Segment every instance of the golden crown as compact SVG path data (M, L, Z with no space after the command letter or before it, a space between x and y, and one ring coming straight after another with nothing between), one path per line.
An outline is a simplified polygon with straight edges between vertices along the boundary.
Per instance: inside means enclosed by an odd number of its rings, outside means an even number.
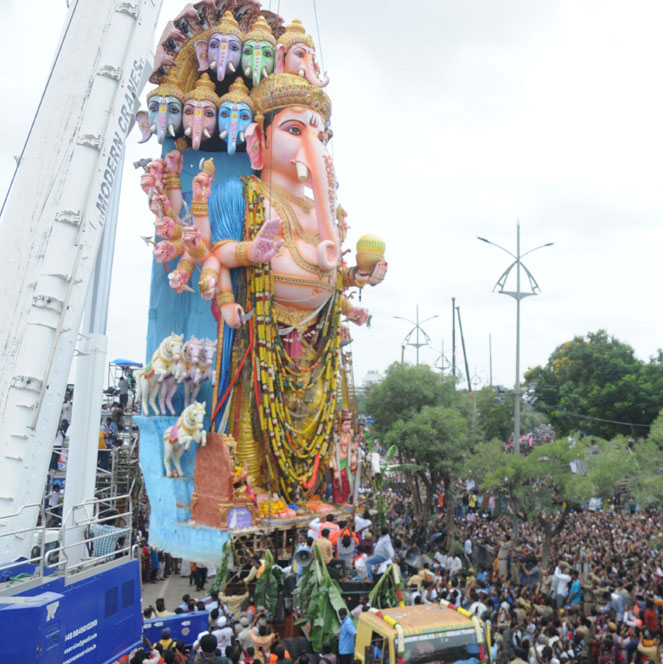
M239 77L230 85L228 93L222 96L219 103L227 102L238 103L243 103L249 105L253 110L253 103L249 95L249 90L242 79Z
M294 19L292 23L286 27L285 31L278 39L277 43L284 45L287 52L295 43L302 43L313 49L315 48L313 40L309 35L306 35L304 27L299 19Z
M304 78L290 74L284 73L282 74L275 74L266 79L261 80L259 84L253 88L250 94L256 114L256 121L260 122L258 115L263 116L270 112L293 106L303 106L320 113L326 125L331 117L331 100L322 90L309 84Z
M217 33L222 34L230 34L235 36L242 40L244 39L244 35L241 30L236 20L230 11L226 11L223 15L219 23L215 26L206 31L207 38L213 34Z
M175 81L174 72L169 72L164 78L162 83L155 89L148 93L147 98L148 102L153 96L172 96L178 99L182 104L185 96L181 89L177 86Z
M215 86L207 73L203 73L194 85L194 89L185 94L185 100L193 99L199 101L209 101L213 103L217 106L220 104L220 100L215 91Z
M264 17L261 14L254 23L250 31L245 35L245 41L251 40L258 41L266 41L274 45L277 43L268 24Z

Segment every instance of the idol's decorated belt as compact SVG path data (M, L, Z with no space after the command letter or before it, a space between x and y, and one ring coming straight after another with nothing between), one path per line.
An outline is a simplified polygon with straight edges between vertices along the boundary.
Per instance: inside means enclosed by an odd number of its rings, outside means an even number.
M336 288L335 284L331 284L326 281L318 279L312 279L300 277L273 272L274 281L288 284L319 288L333 292Z
M303 324L309 326L317 321L317 314L311 318L312 312L309 310L303 310L285 306L273 301L273 314L277 322L292 327L298 327Z

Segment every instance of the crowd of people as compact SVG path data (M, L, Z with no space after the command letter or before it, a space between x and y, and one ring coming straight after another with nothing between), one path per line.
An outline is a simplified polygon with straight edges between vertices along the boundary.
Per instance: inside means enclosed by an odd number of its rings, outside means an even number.
M663 522L659 513L615 508L597 512L579 508L568 512L562 527L553 535L549 552L545 551L545 526L532 522L520 523L519 538L513 537L511 516L496 513L491 502L470 487L464 497L449 507L454 510L454 543L449 547L442 513L424 522L417 521L409 492L404 488L388 490L388 526L375 524L368 510L353 516L315 518L299 536L296 552L317 548L332 577L340 581L363 581L367 590L357 608L340 620L346 627L336 643L325 644L327 652L290 657L263 607L256 607L247 587L238 595L220 595L202 602L188 596L175 611L208 611L211 629L200 635L190 654L174 642L171 655L157 644L153 653L137 653L135 661L152 661L179 662L209 661L238 664L317 664L323 656L326 664L351 664L354 647L352 620L369 608L368 592L376 578L392 563L401 566L407 604L426 604L445 599L492 623L495 663L560 664L662 664L660 644L663 622ZM302 575L295 556L284 574ZM152 615L163 615L167 608L159 601ZM424 556L407 556L415 545Z

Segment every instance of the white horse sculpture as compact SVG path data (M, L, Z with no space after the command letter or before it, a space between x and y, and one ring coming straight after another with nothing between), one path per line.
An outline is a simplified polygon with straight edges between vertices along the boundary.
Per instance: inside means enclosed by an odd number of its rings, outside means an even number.
M172 399L176 392L179 384L184 382L185 388L185 406L190 405L195 399L188 399L187 394L187 388L193 380L196 380L199 372L198 365L200 355L204 340L193 337L184 343L178 362L177 370L163 380L159 393L159 404L161 412L165 414L167 407L171 414L175 416L175 410L172 404Z
M206 443L206 433L203 427L206 404L195 402L184 410L174 425L166 429L163 435L164 447L164 464L167 477L173 477L173 472L171 466L171 459L178 477L184 476L180 463L181 455L189 448L192 443L201 443L204 447Z
M202 352L197 367L197 371L191 382L185 382L185 403L193 403L196 399L201 388L202 383L207 380L211 380L214 386L214 376L213 363L217 340L206 339L202 347Z
M161 415L156 399L165 378L171 374L177 375L178 362L182 349L183 335L172 334L163 340L153 355L151 361L137 374L137 400L141 400L143 414L149 416L148 403L156 415Z

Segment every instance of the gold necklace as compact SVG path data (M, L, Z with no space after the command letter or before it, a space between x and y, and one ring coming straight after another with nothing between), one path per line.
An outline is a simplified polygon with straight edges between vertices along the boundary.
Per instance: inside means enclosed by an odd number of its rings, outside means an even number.
M298 231L301 230L300 237L309 244L318 245L320 240L319 236L310 237L311 233L304 233L298 222L295 214L288 202L281 199L278 195L271 198L271 203L276 210L281 220L285 246L289 249L294 260L302 269L315 274L321 278L321 270L317 265L305 259L300 253L292 231L294 226Z
M293 203L302 209L306 214L310 213L314 207L314 201L307 197L298 197L280 186L270 182L269 187L270 200L272 190L279 196Z

